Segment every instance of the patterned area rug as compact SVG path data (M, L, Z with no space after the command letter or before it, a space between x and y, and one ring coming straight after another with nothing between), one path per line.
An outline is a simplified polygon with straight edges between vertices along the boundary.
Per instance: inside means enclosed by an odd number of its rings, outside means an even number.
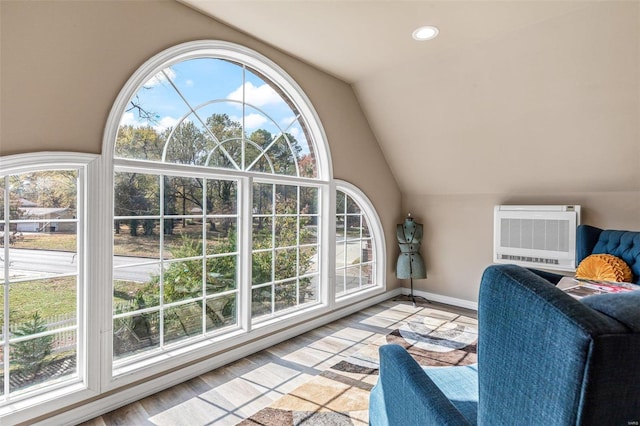
M311 379L288 394L283 396L264 409L239 424L243 426L263 426L316 425L320 426L361 425L368 425L368 406L369 392L378 379L378 349L381 344L394 343L403 346L422 366L439 366L468 365L476 362L477 342L477 323L475 319L451 314L433 309L426 309L410 317L405 324L372 344L368 345L350 357Z

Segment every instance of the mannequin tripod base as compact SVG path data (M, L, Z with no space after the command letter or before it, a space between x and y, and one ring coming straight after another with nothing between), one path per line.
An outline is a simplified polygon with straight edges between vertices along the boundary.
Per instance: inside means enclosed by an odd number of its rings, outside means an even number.
M410 294L408 295L402 295L392 300L397 301L401 301L410 300L412 303L413 307L416 307L416 299L418 299L422 302L428 303L432 303L429 300L423 297L419 296L414 296L413 287L413 278L410 278Z

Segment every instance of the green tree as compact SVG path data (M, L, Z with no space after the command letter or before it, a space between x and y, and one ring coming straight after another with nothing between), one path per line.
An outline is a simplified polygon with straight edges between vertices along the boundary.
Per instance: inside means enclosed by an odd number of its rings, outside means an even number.
M53 349L53 335L48 335L12 344L12 357L18 365L20 371L29 378L33 378L39 374L50 362L48 358L51 354ZM32 316L30 321L23 324L14 332L14 337L24 337L47 331L47 324L40 316L38 310Z
M164 138L153 128L149 126L136 127L129 125L125 125L119 127L114 153L116 157L131 158L151 160L160 160L162 156L162 152L164 145Z

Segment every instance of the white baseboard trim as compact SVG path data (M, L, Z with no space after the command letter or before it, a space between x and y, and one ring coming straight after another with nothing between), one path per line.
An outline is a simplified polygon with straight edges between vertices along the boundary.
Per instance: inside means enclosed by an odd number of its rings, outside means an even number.
M420 297L424 298L428 300L460 307L477 311L478 307L478 303L466 300L437 294L418 290L414 289L413 294ZM402 295L410 295L410 289L406 288L402 288Z
M172 372L161 377L115 391L109 395L48 418L37 423L39 425L45 425L76 424L84 422L138 400L240 359L301 334L319 327L366 308L402 294L404 289L398 288L344 307L273 334L268 337L231 350Z

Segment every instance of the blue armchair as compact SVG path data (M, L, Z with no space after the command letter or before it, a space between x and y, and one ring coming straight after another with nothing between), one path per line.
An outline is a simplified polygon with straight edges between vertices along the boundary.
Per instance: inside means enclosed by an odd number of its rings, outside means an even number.
M420 367L402 347L389 344L380 348L380 377L370 396L370 421L371 425L541 425L627 425L640 423L640 291L623 294L606 294L576 300L533 272L515 265L492 265L485 270L480 287L478 318L479 324L478 365L462 367Z

